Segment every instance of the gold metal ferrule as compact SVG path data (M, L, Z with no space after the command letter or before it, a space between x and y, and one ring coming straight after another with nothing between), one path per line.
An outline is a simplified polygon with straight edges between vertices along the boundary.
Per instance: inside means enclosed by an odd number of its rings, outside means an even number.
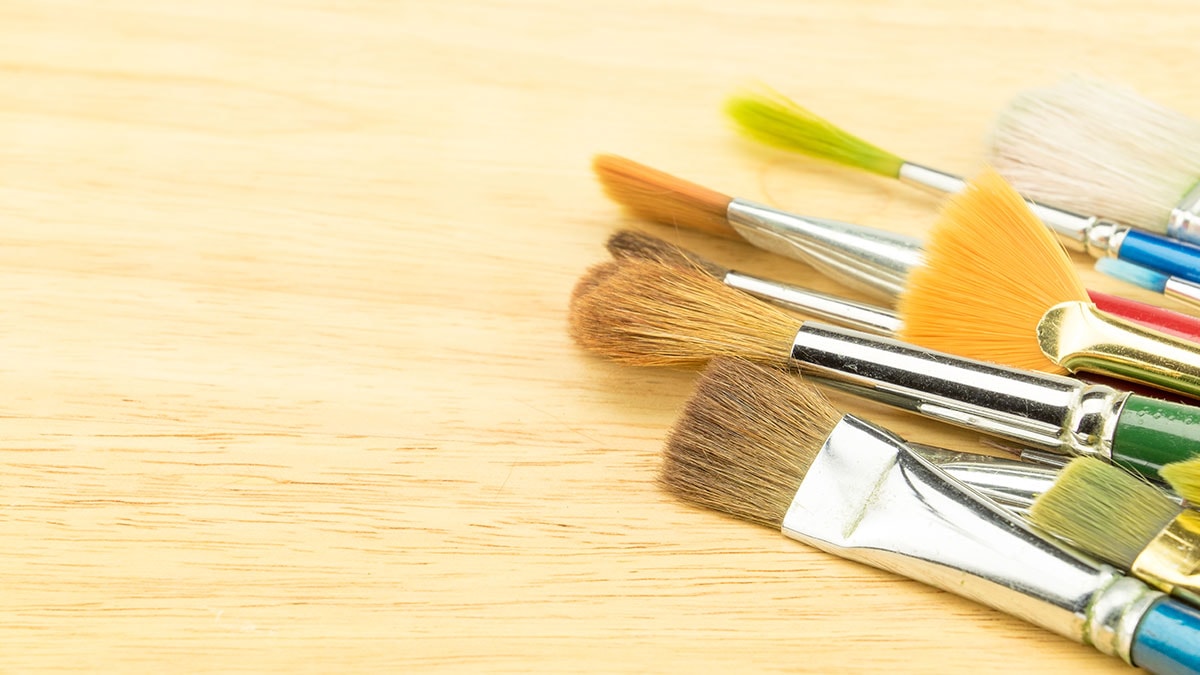
M1200 345L1174 337L1101 311L1091 302L1073 301L1058 304L1046 312L1037 326L1037 336L1042 351L1048 358L1072 372L1084 371L1108 375L1200 398Z
M1200 606L1200 513L1187 508L1166 526L1146 547L1133 562L1130 572L1150 585L1196 606Z

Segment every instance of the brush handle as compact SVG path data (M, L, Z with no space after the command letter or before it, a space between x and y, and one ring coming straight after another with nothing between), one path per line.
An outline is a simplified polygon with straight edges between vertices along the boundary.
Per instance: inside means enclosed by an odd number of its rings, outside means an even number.
M1194 675L1200 673L1200 611L1172 599L1163 599L1154 604L1144 615L1136 630L1131 650L1133 664L1157 675Z
M1152 479L1159 480L1158 471L1163 465L1190 459L1200 453L1200 408L1131 394L1127 399L1118 417L1112 443L1112 459L1113 463Z
M1100 309L1123 318L1158 330L1168 334L1194 341L1200 342L1200 319L1188 315L1136 301L1092 290L1088 290L1088 294L1093 303Z
M1167 275L1195 282L1200 282L1200 247L1164 237L1135 230L1129 230L1125 234L1116 254L1119 259L1158 271Z

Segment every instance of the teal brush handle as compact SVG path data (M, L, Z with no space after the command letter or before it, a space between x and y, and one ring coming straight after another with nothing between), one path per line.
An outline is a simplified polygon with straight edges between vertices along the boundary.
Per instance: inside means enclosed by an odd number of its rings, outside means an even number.
M1200 611L1171 599L1159 600L1149 609L1138 624L1131 650L1131 661L1137 666L1157 675L1200 675Z
M1193 458L1200 454L1200 408L1131 394L1122 409L1118 419L1112 445L1112 462L1152 479L1161 481L1157 472L1163 465Z

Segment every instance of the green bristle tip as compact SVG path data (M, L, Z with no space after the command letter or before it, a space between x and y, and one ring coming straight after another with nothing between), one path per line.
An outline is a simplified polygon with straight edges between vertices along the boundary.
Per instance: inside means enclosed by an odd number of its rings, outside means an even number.
M904 162L901 158L845 131L781 95L739 94L731 98L726 105L726 112L748 136L772 146L830 160L890 177L897 177Z
M1189 460L1168 464L1162 467L1159 473L1177 493L1193 505L1200 503L1200 457Z

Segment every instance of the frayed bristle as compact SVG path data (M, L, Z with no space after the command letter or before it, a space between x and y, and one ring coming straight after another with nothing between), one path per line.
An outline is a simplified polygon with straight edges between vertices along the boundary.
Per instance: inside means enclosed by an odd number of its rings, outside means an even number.
M771 146L829 160L893 178L898 176L904 160L836 126L778 93L768 94L743 94L732 97L726 105L726 112L748 136Z
M1037 498L1030 511L1029 518L1033 524L1109 563L1128 569L1147 544L1180 512L1180 507L1162 492L1142 479L1094 458L1082 457L1073 460L1061 471L1053 487Z
M660 485L682 500L779 530L785 514L811 464L841 416L817 390L785 372L736 359L717 359L707 368L667 441Z
M723 278L729 270L692 252L653 236L630 230L622 230L610 236L606 246L611 255L618 259L630 258L656 261L666 265L698 269L718 279Z
M1200 504L1200 457L1189 460L1167 464L1159 470L1159 474L1171 487L1177 493L1194 507Z
M1039 346L1036 327L1050 307L1065 301L1090 301L1063 247L1029 209L1023 200L998 174L989 170L969 184L965 192L950 198L925 245L925 265L912 271L898 306L904 324L900 338L926 348L1025 369L1062 373L1066 371L1046 357Z
M1151 101L1130 89L1076 76L1053 86L1020 94L1004 110L996 122L988 143L989 161L1025 195L1040 202L1091 215L1099 215L1157 232L1165 232L1171 210L1200 177L1200 122Z
M608 196L638 216L664 225L688 228L727 238L740 238L729 224L726 213L731 197L619 156L611 155L597 155L593 161L593 170Z
M792 342L802 323L771 306L728 287L704 273L694 269L674 267L648 260L622 259L589 271L587 275L602 274L606 277L594 284L585 277L579 284L590 286L590 291L574 296L569 317L570 334L580 346L615 360L636 365L657 366L661 365L694 366L720 356L735 356L783 367L789 363Z

